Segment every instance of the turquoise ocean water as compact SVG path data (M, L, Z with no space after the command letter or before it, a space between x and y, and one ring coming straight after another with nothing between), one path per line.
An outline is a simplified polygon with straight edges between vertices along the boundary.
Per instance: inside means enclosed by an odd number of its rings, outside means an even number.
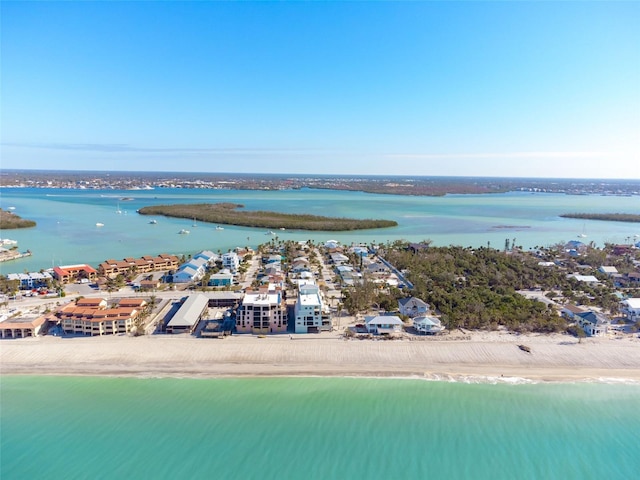
M640 385L573 384L502 385L445 383L402 379L322 378L177 379L63 377L2 377L1 479L81 479L114 478L193 479L197 478L266 479L424 479L428 478L511 479L636 479L640 468Z
M398 227L354 232L307 232L291 230L276 232L280 239L324 241L334 239L347 244L354 242L383 242L401 239L412 241L431 239L437 245L486 246L489 242L493 248L503 249L506 239L515 239L524 249L577 239L579 234L587 234L581 240L598 244L639 241L640 225L620 222L585 221L561 218L560 214L574 212L611 212L640 213L640 197L516 193L481 195L449 195L442 197L420 197L309 189L272 191L158 189L147 191L115 191L7 188L0 190L0 208L14 207L17 214L37 222L36 228L2 232L2 236L19 241L19 249L33 251L32 257L0 264L1 274L40 269L62 264L87 263L95 266L109 258L119 259L159 253L192 254L204 249L226 251L237 246L254 246L272 239L265 230L228 226L216 231L216 225L198 223L194 228L192 220L157 217L157 225L148 224L152 217L138 215L135 210L148 205L175 203L221 202L239 203L252 210L267 210L358 218L382 218L398 221ZM190 229L190 235L178 235L180 229Z

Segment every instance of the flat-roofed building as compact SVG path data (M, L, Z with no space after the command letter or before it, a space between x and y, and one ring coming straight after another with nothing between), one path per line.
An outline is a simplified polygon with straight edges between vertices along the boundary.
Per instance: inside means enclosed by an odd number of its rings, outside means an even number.
M17 280L19 283L19 288L24 290L49 286L53 278L49 272L45 271L43 272L19 273L11 273L7 274L7 279L10 281Z
M236 328L239 333L252 333L256 334L277 333L285 333L287 330L287 314L286 303L280 289L269 288L265 288L260 290L246 293L237 313Z
M238 270L240 262L237 252L228 252L223 254L221 259L223 268L225 268L235 274Z
M226 291L211 291L203 293L209 300L209 307L215 307L219 308L224 307L228 307L237 308L241 303L244 297L244 293L240 292Z
M204 294L190 295L183 303L175 314L167 324L166 331L168 334L177 333L193 332L197 326L198 323L206 313L208 309L209 300Z
M304 284L299 286L297 300L294 308L295 316L295 333L317 333L322 330L331 330L331 320L330 313L323 300L319 287L314 284Z

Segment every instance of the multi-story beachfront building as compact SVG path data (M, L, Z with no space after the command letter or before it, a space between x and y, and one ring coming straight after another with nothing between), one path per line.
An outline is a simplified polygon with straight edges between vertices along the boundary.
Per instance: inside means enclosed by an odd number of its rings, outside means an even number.
M236 328L238 333L253 333L257 334L276 333L283 333L287 331L287 314L286 303L281 290L271 286L255 291L247 292L237 312L236 323Z
M304 284L299 287L297 299L294 310L295 314L295 333L317 333L321 330L331 330L331 319L329 309L324 303L319 287L314 284Z
M56 314L64 331L69 334L98 335L125 333L130 333L133 329L136 319L146 304L143 299L123 299L120 303L109 308L105 299L80 299L77 303L64 306Z

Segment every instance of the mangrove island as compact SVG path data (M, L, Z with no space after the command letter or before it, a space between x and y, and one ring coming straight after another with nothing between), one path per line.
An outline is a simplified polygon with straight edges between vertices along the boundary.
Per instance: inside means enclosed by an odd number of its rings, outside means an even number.
M267 211L252 211L240 210L245 205L229 203L203 203L199 204L179 204L150 206L139 209L138 213L145 215L160 215L177 218L186 218L208 223L274 229L289 229L313 231L347 231L369 229L385 228L397 226L397 222L389 220L367 219L337 218L304 214L291 214Z

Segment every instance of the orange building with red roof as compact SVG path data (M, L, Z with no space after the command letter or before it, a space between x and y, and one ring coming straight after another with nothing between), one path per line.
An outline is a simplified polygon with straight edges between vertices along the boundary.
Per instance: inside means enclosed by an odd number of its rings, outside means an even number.
M146 302L142 299L121 299L120 304L109 307L105 299L90 299L84 298L73 304L69 304L59 309L56 314L65 333L89 335L102 335L126 333L130 333L135 325L135 321Z
M85 264L79 264L77 265L57 266L53 268L54 278L62 283L68 283L74 281L79 278L83 278L94 279L98 273L93 267Z

